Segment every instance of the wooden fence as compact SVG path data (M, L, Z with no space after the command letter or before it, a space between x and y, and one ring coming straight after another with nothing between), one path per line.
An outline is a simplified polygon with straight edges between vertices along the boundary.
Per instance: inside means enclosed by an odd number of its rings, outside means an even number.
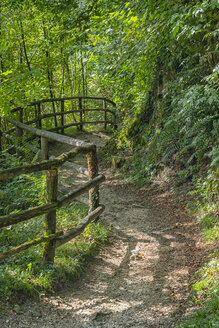
M23 123L23 116L24 110L20 108L13 109L12 112L18 112L19 116L19 121L13 119L5 116L1 117L2 123L5 127L9 123L15 127L4 131L3 136L8 138L11 132L15 131L18 137L23 135L23 131L28 131L33 137L40 137L41 141L41 156L43 161L37 163L0 171L0 180L10 179L19 175L45 170L46 174L46 204L0 217L0 228L15 224L45 214L44 229L44 236L10 249L6 252L0 253L0 260L4 259L16 253L18 253L30 247L43 243L43 261L46 263L54 263L55 249L61 245L69 241L81 233L92 220L97 219L104 210L104 206L99 204L99 184L105 180L104 175L98 175L98 166L96 150L96 146L83 141L42 129L42 119L49 116L54 117L55 128L51 129L56 131L60 130L63 134L65 128L71 125L64 125L64 115L72 111L64 112L64 104L65 100L77 99L79 103L79 108L82 101L82 97L72 97L61 99L49 99L38 102L31 103L30 106L35 106L36 111L34 120ZM90 181L72 191L58 199L58 167L62 166L69 160L74 158L79 154L83 154L87 155L88 173ZM73 229L67 232L60 231L56 231L56 210L65 204L74 200L75 198L89 191L89 214ZM71 151L64 153L57 158L53 159L48 159L48 139L70 145L74 147ZM61 102L61 112L56 112L42 115L40 112L41 104L48 102L56 102ZM106 109L106 103L109 102L115 105L114 103L104 98L89 97L93 99L101 99L105 105L104 112L105 118L104 122L105 128L108 123L113 124L116 129L115 114L113 122L107 121L107 114L110 110ZM78 111L82 114L79 124L81 130L84 124L82 111ZM61 125L58 125L56 119L58 115L61 115ZM87 169L80 167L76 167L79 171ZM37 127L29 126L35 122ZM70 124L73 125L78 125L77 121Z
M46 130L53 131L59 131L64 135L64 129L74 126L77 126L81 131L84 125L91 124L103 124L106 130L108 124L117 129L116 114L116 104L112 101L106 98L98 97L82 97L71 97L47 99L44 99L40 101L31 102L27 107L28 110L23 109L25 108L19 107L14 108L10 111L13 113L17 112L18 114L16 119L20 122L25 122L25 124L34 124L35 122L37 128L44 128L43 123L47 118L53 118L53 127ZM88 115L89 112L102 113L102 118L92 120ZM68 115L70 122L66 124L65 119ZM27 114L28 116L28 120L24 121ZM30 111L29 107L34 108ZM30 115L32 117L30 120ZM78 117L75 116L78 114Z

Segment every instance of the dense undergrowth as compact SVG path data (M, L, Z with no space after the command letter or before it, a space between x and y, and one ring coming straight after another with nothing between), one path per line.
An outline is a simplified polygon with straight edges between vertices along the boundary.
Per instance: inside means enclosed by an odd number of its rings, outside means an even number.
M217 327L219 323L219 254L217 246L219 243L219 227L218 204L218 184L215 179L215 175L210 184L209 183L209 177L199 178L196 182L195 189L189 193L196 196L195 199L191 202L187 204L188 209L194 214L195 214L199 224L201 239L206 245L206 247L211 246L210 248L215 250L210 253L208 262L196 272L195 278L195 282L192 287L193 302L194 302L199 306L199 310L192 314L180 327L185 328L201 327L205 328L212 327Z
M145 48L146 57L154 69L145 86L145 92L140 88L131 111L127 112L122 126L122 130L111 144L111 150L116 156L125 158L121 169L128 182L140 186L154 182L162 177L162 183L170 186L170 191L174 193L177 189L186 185L194 200L188 206L199 222L201 239L207 244L211 244L211 249L216 249L219 241L218 194L219 124L218 103L219 105L218 88L219 68L217 55L218 49L216 38L218 34L218 25L216 21L216 1L210 1L179 1L174 4L161 1L158 6L148 9L151 16L147 15L147 23L152 35ZM198 272L195 277L196 281L192 289L194 300L201 308L180 326L186 328L211 327L219 327L219 262L218 251L210 251L209 260ZM154 58L150 57L150 53L154 53Z
M0 263L0 292L2 301L18 302L22 301L25 297L40 296L52 292L60 286L67 284L81 274L87 257L93 254L97 246L103 243L108 239L109 231L103 226L97 223L93 223L88 225L84 232L74 240L56 249L55 265L45 265L42 261L43 256L42 251L42 244L28 249L21 253L14 255ZM0 200L1 206L0 211L0 215L4 215L17 212L35 206L45 204L45 174L37 174L26 174L10 180L4 181L0 183ZM27 221L6 227L1 229L0 234L0 250L2 252L43 235L43 229L44 215ZM87 207L81 203L73 202L64 206L57 211L57 231L62 230L66 231L75 227L80 220L87 214ZM10 155L4 152L2 157L1 164L4 167L14 166L25 164L25 156L21 162L20 156Z
M203 241L216 246L219 241L218 207L219 145L218 83L219 71L215 53L217 48L214 44L212 36L216 32L212 16L212 32L211 36L205 31L189 34L187 41L179 35L176 42L171 39L163 41L156 57L156 62L153 75L147 88L139 94L132 110L126 114L120 130L101 152L101 156L110 160L113 156L113 166L117 166L124 175L128 183L134 184L139 187L162 180L162 185L169 186L170 191L174 193L181 187L186 186L193 198L193 202L188 205L190 209L197 217L200 227L200 233ZM214 252L209 261L197 274L197 280L193 288L195 302L200 305L200 309L183 327L189 328L196 327L217 327L219 323L218 305L219 301L219 290L218 286L219 276L219 267L218 253ZM194 28L204 26L205 17L201 23L197 15L192 16ZM194 4L194 8L198 8L204 12L211 1ZM162 39L157 25L152 23L157 35L158 40ZM210 47L214 48L211 59L209 52ZM179 24L178 28L184 30ZM188 19L189 14L183 19ZM161 25L166 23L161 20Z

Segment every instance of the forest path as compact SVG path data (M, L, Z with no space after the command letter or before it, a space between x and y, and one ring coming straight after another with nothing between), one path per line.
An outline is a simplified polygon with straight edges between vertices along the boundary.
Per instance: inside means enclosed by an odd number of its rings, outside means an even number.
M106 181L101 187L101 203L107 207L100 221L107 225L112 225L112 235L109 242L100 249L94 258L86 264L85 270L80 279L75 281L70 287L64 289L52 296L45 297L39 302L32 301L21 305L19 313L13 313L3 324L2 328L22 328L26 327L37 328L102 328L141 328L176 327L176 323L185 313L188 306L190 278L194 270L194 262L198 256L199 242L197 238L197 226L185 213L184 206L174 203L171 194L166 191L159 191L152 188L144 188L135 190L125 184L124 180L119 176L115 176L110 168L100 167L100 172L106 175ZM99 147L104 144L104 140L107 136L99 133L83 135L85 140L96 143ZM66 180L66 189L71 181L69 169L64 169L63 175ZM55 145L53 153L65 150ZM85 179L81 174L80 180Z

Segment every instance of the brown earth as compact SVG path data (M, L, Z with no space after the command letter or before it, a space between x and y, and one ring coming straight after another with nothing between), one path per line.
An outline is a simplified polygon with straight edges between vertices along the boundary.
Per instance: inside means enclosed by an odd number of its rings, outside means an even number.
M101 219L102 224L111 226L112 233L109 243L103 246L92 260L88 261L80 280L74 281L71 286L62 290L51 296L44 297L39 301L28 301L6 312L0 320L0 328L22 328L26 327L47 328L51 327L58 328L126 328L130 327L139 328L177 327L177 322L193 309L191 303L191 280L194 273L205 259L207 253L199 239L197 222L185 212L185 202L184 197L176 197L165 188L154 186L137 189L127 186L121 176L116 176L111 169L102 167L100 171L106 175L106 181L101 187L101 203L105 204L106 209ZM100 133L83 135L83 138L102 146L104 138L100 138ZM68 189L71 184L70 177L72 173L69 169L65 169L62 173L66 183L64 187ZM57 154L64 149L56 145L53 149L53 154ZM81 181L85 178L81 176L77 178Z

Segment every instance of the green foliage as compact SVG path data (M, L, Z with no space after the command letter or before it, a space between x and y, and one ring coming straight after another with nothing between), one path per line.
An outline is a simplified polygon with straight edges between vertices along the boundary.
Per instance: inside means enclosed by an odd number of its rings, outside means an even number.
M40 173L35 174L24 174L16 177L12 179L6 180L0 182L0 215L6 215L10 213L15 212L22 210L42 204L45 198L45 175ZM17 154L12 155L2 150L0 162L2 169L11 168L25 164L27 159L26 156L22 157L15 155ZM21 148L24 149L25 145Z
M138 141L144 145L145 151L142 146L140 152L143 152L143 159L145 166L154 168L154 164L162 163L166 164L174 158L175 163L180 164L181 168L190 171L193 173L199 169L203 162L209 163L213 170L217 166L218 158L218 147L217 143L218 137L218 115L216 111L218 98L216 91L215 86L208 85L204 86L200 85L195 85L186 89L176 97L172 99L171 112L165 108L165 97L160 105L163 109L162 115L157 116L154 120L150 120L150 123L145 125L143 120L138 117L129 126L119 137L120 144L129 138L128 144L133 148L137 158L139 149L135 146ZM142 176L145 176L147 173L144 167L139 168ZM176 81L170 85L177 84L181 77L181 73ZM167 85L168 91L171 86ZM169 98L172 93L168 92Z
M218 257L213 257L210 262L206 263L196 274L198 278L198 279L194 285L193 284L193 289L196 295L196 299L198 303L202 304L205 299L211 299L213 295L215 297L219 297L219 277L218 273L219 271L219 262Z
M100 150L98 152L98 156L101 160L110 162L112 156L117 154L119 150L118 150L117 146L116 142L117 143L116 137L114 136L107 140L104 146L100 148Z
M0 113L9 114L11 106L24 106L36 99L52 97L87 94L88 92L88 85L92 82L88 73L90 68L89 63L92 57L90 44L88 40L89 23L91 14L96 8L96 1L19 1L5 0L1 2L0 45L0 71L1 77L0 94L1 104Z
M98 245L104 243L108 239L109 231L104 227L99 224L92 223L86 228L84 233L76 238L74 242L70 242L56 249L55 266L50 266L42 264L42 249L41 245L31 248L9 258L1 263L0 274L0 291L2 298L9 301L13 301L18 298L22 298L22 295L33 296L42 295L48 292L53 292L56 287L69 282L74 278L78 277L81 273L86 257L93 254ZM1 239L0 247L3 252L12 246L18 245L28 240L41 236L43 232L43 216L16 225L15 226L1 229L0 241ZM63 207L57 211L57 230L61 229L65 231L71 229L85 216L87 212L86 207L74 202Z
M219 323L219 265L218 250L215 250L215 253L210 256L210 261L203 266L196 274L196 281L192 288L194 295L194 301L200 308L187 318L179 328L207 327L217 327ZM218 180L217 182L218 172L209 170L206 175L207 176L201 178L196 181L196 187L190 194L195 194L196 198L193 202L193 211L196 213L199 224L201 235L204 242L214 245L218 243L219 239L219 229L218 206Z
M194 315L185 323L181 325L180 324L180 328L217 328L219 323L219 313L218 309L219 307L219 303L218 299L212 299L211 301L207 302L206 306L202 309L196 311Z
M85 230L83 236L85 239L90 241L90 243L99 244L101 244L107 241L109 237L109 231L100 224L98 223L93 223L89 225L85 228Z
M157 174L169 167L175 172L174 180L175 184L192 182L196 198L194 202L194 208L199 210L198 218L203 239L209 243L217 243L219 230L217 213L218 185L218 130L218 68L216 56L217 47L216 36L218 34L216 18L216 1L199 1L184 2L160 1L157 6L148 1L151 5L147 10L142 20L150 31L150 36L146 35L147 41L144 47L144 54L154 70L149 75L149 79L142 88L138 88L138 92L141 96L141 100L136 97L136 104L126 116L122 130L118 139L118 146L123 147L124 143L133 151L132 155L123 167L123 171L129 183L140 186L153 181ZM202 307L181 327L217 327L219 323L218 302L218 262L215 258L204 267L194 288L197 294L195 301ZM139 59L137 50L134 55ZM147 74L147 65L143 72ZM217 262L217 270L213 264ZM141 24L142 32L144 28Z
M209 328L214 328L218 327L219 321L219 262L218 258L215 253L210 262L206 263L203 268L196 273L197 279L196 283L193 286L193 290L195 294L195 302L203 307L198 310L192 315L187 320L184 324L180 325L180 328L194 328L198 327Z
M0 292L2 300L17 301L25 296L43 295L47 292L53 292L58 285L66 283L75 277L79 276L83 267L86 256L92 255L97 246L107 240L110 232L104 227L99 224L92 223L86 228L84 233L78 237L72 242L66 244L56 250L55 266L50 266L42 264L42 244L28 249L5 260L1 261L0 272ZM5 215L45 203L45 175L39 174L25 174L9 180L0 182L0 215ZM26 221L0 229L0 251L3 252L31 240L41 237L43 233L44 216L40 216ZM57 212L57 230L67 231L75 227L81 219L87 215L87 208L81 203L73 202L60 208ZM5 150L2 155L1 162L3 168L14 167L25 163L25 156L22 161L19 156L7 154Z
M87 211L86 207L82 204L74 202L70 204L72 206L66 205L60 208L57 212L57 229L60 230L67 229L67 230L71 229L75 226L76 226L79 221L84 217L87 215Z
M1 183L0 200L1 204L0 209L0 215L6 215L12 212L15 212L26 209L30 207L36 206L41 204L45 195L45 188L42 187L45 186L45 175L37 174L39 175L25 175L19 176L9 181L5 181Z
M200 221L200 225L202 229L202 235L203 239L207 242L219 242L219 218L217 215L213 216L215 215L210 216L209 215L202 217Z
M123 167L128 181L140 185L153 181L154 176L170 165L176 172L175 179L179 183L191 181L195 184L196 206L204 209L200 219L200 225L203 229L203 234L208 241L217 240L218 226L215 215L218 184L217 178L219 117L217 113L218 103L218 60L216 55L218 50L218 31L217 8L218 4L217 0L190 1L178 0L144 1L136 0L127 2L114 0L84 1L23 1L5 0L1 2L0 47L0 84L1 113L9 113L11 106L25 105L32 100L47 97L89 94L101 94L111 98L118 104L118 108L123 124L116 143L108 144L109 150L105 149L102 153L103 157L116 153L119 146L134 153ZM216 327L217 314L212 320L208 321L217 303L209 300L209 306L202 312L197 313L197 318L189 327L211 327ZM30 183L38 185L35 177L27 176L20 183L21 189L14 190L16 198L24 189L21 199L37 202L34 192L30 190ZM70 226L71 213L66 208L60 216L60 227ZM68 247L66 246L66 259L63 263L63 271L68 270L68 261L74 268L80 261L69 258ZM19 210L25 206L22 201L10 206L10 210ZM14 279L9 270L5 277L6 281ZM8 197L15 186L8 184ZM32 272L33 264L32 259L27 269ZM88 252L89 247L83 244L84 253ZM51 286L45 278L45 286ZM46 126L51 126L49 119ZM97 233L90 228L93 235ZM25 111L27 118L30 112ZM3 212L8 206L3 206Z
M219 226L218 207L219 203L218 202L218 170L216 171L209 170L205 177L200 178L196 182L196 188L189 194L195 194L196 196L194 203L194 207L198 213L197 218L199 222L202 237L205 242L210 243L219 242Z
M217 46L216 37L217 33L216 6L216 1L188 2L159 1L159 6L153 5L151 1L147 1L147 5L137 2L127 4L125 12L135 10L139 16L137 29L133 42L139 42L139 46L143 45L143 54L147 61L140 78L148 76L147 80L137 87L137 94L133 97L135 104L132 109L129 101L130 110L127 114L119 138L119 147L126 143L134 152L134 158L127 165L128 169L131 164L131 170L128 170L129 179L140 183L150 180L160 169L164 165L175 164L181 175L185 180L191 178L200 168L205 163L214 169L218 162L218 116L217 112L218 104L218 68L216 56ZM136 50L129 54L133 64L141 62L141 51ZM126 88L130 88L130 83L126 83ZM136 73L134 66L132 70ZM147 28L150 33L146 33Z

